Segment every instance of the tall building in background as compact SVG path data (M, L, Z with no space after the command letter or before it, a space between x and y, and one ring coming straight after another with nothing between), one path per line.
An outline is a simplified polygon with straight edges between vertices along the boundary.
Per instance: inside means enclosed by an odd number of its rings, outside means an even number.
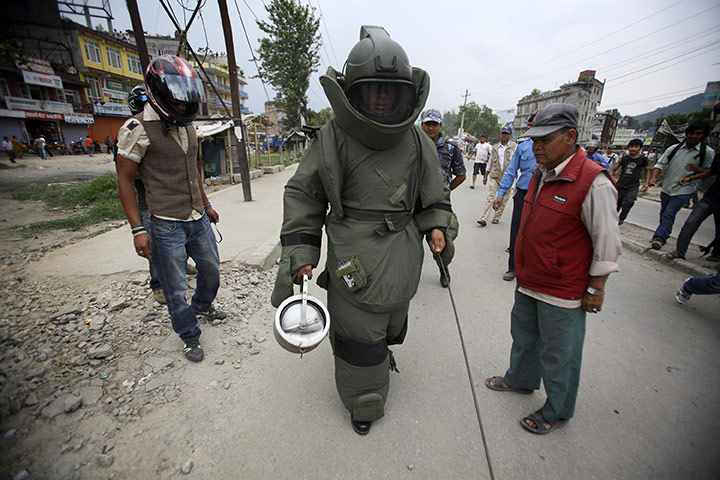
M201 115L210 117L214 115L218 115L224 117L229 116L223 106L223 101L232 114L232 108L230 78L228 60L225 54L217 54L213 53L206 56L202 55L197 55L203 63L205 74L198 68L198 64L192 58L187 60L195 68L201 76L206 88L206 104L202 107ZM247 82L241 69L237 70L240 107L241 114L251 113L246 106L246 102L249 97L245 90ZM213 91L212 87L208 84L208 80L214 84L217 94Z
M583 143L592 137L592 129L597 108L601 101L605 83L595 79L596 70L587 70L580 73L577 81L562 85L559 89L545 92L538 95L523 97L517 104L514 122L515 137L521 136L527 128L527 120L530 115L549 103L568 103L574 105L579 110L578 127L578 142Z

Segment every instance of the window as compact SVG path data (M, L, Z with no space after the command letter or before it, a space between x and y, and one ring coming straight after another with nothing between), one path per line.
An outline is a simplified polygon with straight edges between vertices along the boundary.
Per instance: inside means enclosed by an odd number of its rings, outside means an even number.
M72 90L64 90L65 98L66 103L72 104L74 107L78 107L78 109L81 105L80 99L78 93Z
M90 87L88 90L88 96L90 101L93 102L102 100L102 96L99 82L97 78L90 76L86 76L86 79L90 85Z
M109 66L116 69L122 69L122 65L121 61L120 52L116 49L110 47L106 47L108 62Z
M0 79L0 99L1 99L11 95L10 94L8 83L6 79Z
M89 61L95 63L100 64L102 63L101 58L99 46L96 42L94 42L84 39L84 44L86 56Z
M20 88L22 97L27 99L42 100L48 100L44 87L34 85L30 85L26 83L19 83Z
M134 74L142 75L142 69L140 61L138 57L130 54L127 55L128 62L128 66L131 73L136 73Z

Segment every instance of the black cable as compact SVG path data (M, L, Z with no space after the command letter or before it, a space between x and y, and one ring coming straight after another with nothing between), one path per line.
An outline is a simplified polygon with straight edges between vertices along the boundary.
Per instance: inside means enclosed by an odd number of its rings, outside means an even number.
M264 81L260 76L260 71L259 67L257 63L257 59L251 45L243 19L237 3L237 0L233 0L243 29L244 33L250 52L252 56L252 60L254 63L258 72L258 77L260 80L266 95L267 100L271 101ZM248 7L255 17L257 21L257 18L252 10L248 5ZM247 2L243 0L246 5L247 7Z
M487 441L483 425L478 401L465 343L460 323L456 305L454 299L451 288L448 283L448 293L449 293L459 335L464 359L466 366L474 403L475 409L480 430L491 480L495 479ZM437 254L443 274L447 277L448 273L441 256Z
M318 8L320 12L320 17L326 32L333 56L336 65L339 66L340 64L337 59L337 57L334 50L333 44L330 37L329 31L327 27L319 0L316 0L318 5Z

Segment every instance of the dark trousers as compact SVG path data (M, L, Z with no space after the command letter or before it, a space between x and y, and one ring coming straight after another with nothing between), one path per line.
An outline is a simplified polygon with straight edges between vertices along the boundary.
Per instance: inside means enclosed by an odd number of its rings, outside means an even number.
M620 212L619 219L624 221L627 217L637 198L639 185L636 185L631 187L618 187L617 211Z
M702 200L696 203L691 213L683 225L677 241L676 252L685 257L692 238L697 231L704 220L713 214L715 225L715 237L716 241L712 253L714 255L720 254L720 246L718 240L720 237L720 200L711 198L705 195Z
M521 221L524 202L524 198L528 190L517 188L513 200L513 211L511 220L510 237L509 249L508 268L509 271L515 271L514 257L515 255L514 249L516 240L519 230Z

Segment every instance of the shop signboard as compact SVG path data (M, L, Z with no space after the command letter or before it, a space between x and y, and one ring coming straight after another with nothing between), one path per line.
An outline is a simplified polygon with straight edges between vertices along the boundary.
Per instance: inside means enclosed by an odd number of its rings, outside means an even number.
M51 113L39 111L26 111L25 114L26 118L31 119L62 121L63 119L63 115L58 113Z
M105 78L104 77L102 87L103 91L103 95L109 98L122 100L126 100L128 95L127 90L127 85L123 82Z
M712 107L720 98L720 82L707 82L705 91L701 100L701 107Z
M73 113L73 109L72 105L64 102L48 101L44 101L44 110L54 113Z
M42 101L39 100L29 99L19 97L7 96L5 99L7 107L12 110L43 110Z
M114 103L94 103L94 111L96 115L104 115L115 116L130 117L132 114L128 105L124 104Z
M95 123L93 114L77 113L65 113L64 118L65 122L73 124L85 124L90 125Z
M23 70L22 69L23 78L24 82L30 84L43 86L58 89L64 89L62 81L60 77L56 75L51 75Z

